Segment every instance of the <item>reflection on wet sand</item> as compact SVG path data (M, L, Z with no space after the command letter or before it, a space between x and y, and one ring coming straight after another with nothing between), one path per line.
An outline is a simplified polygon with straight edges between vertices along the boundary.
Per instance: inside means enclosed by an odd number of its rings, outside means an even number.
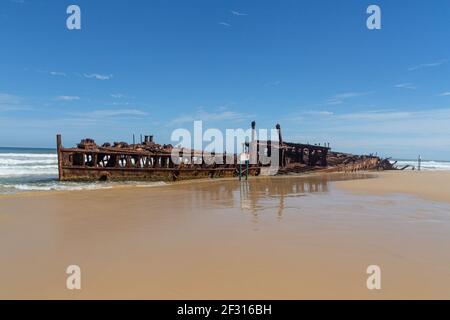
M373 175L365 173L358 173L350 174L337 173L325 175L315 174L302 176L280 177L263 177L247 180L238 181L234 180L222 181L210 181L204 184L194 184L183 186L192 192L191 199L194 203L210 201L212 200L224 207L229 207L240 208L248 211L256 217L259 211L275 209L279 218L282 218L285 207L285 202L286 198L295 197L302 197L309 193L328 193L330 183L337 181L342 181L373 178ZM267 203L270 199L270 205Z
M278 219L281 219L285 208L285 198L292 197L301 197L308 193L325 193L329 192L329 182L371 178L372 176L368 174L338 174L328 175L314 175L299 177L291 177L289 183L286 183L286 177L280 178L262 178L249 181L241 181L239 187L239 200L241 209L249 210L257 219L258 212L262 210L272 209L275 207L269 207L259 203L266 198L278 199L278 205L276 206Z

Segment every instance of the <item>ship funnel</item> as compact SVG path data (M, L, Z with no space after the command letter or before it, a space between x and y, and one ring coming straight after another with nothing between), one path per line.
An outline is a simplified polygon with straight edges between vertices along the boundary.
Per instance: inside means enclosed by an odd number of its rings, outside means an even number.
M153 141L153 135L145 135L144 139L144 143L152 143Z
M283 141L281 133L281 128L280 124L276 124L276 129L278 133L280 147L283 143Z

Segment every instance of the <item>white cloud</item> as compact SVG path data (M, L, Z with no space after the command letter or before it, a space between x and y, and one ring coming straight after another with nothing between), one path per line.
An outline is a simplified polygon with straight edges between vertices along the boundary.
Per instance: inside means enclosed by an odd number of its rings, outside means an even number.
M128 116L137 116L141 117L149 114L145 112L137 109L103 109L101 110L95 110L91 112L87 113L87 116L94 117L109 117Z
M413 71L424 68L436 67L444 64L448 62L448 59L442 59L444 60L437 61L435 62L422 64L411 67L407 70L412 71Z
M323 110L312 110L308 111L300 111L300 112L288 115L284 120L285 121L302 121L306 119L306 118L317 117L327 117L335 115L334 114L334 113L329 111Z
M240 12L232 10L231 10L231 13L236 16L246 16L249 14Z
M80 97L76 96L58 96L54 99L58 101L71 101L80 100Z
M113 75L106 75L94 73L92 74L84 74L85 79L86 78L89 78L99 80L109 80L113 78Z
M20 98L14 95L9 94L5 93L0 93L0 104L12 103L16 103L18 102Z
M412 90L416 90L417 88L414 84L410 83L403 83L395 85L395 88L399 88Z
M224 22L220 22L217 24L222 25L226 27L230 27L231 25L231 24Z
M335 95L332 99L344 99L357 97L364 96L371 94L373 92L346 92L348 93L343 93Z
M338 105L343 103L343 101L341 100L337 100L329 99L326 104L331 105Z
M411 139L413 141L417 135L429 137L429 142L433 144L433 139L439 135L443 134L447 137L450 133L450 127L447 125L450 120L450 108L444 109L429 109L425 108L422 110L406 111L400 110L385 110L335 114L319 118L313 116L305 118L301 128L311 134L318 132L324 132L329 133L330 137L344 133L350 134L354 137L359 136L368 139L385 137L394 139L399 137ZM448 140L448 145L450 145L450 140Z
M414 114L410 112L404 112L382 111L368 111L366 112L361 112L336 115L336 118L342 120L366 121L378 121L399 120L404 119L409 117Z
M198 120L205 121L240 121L248 118L249 116L244 114L228 110L221 108L221 110L214 112L207 112L201 109L198 110L195 114L191 115L182 115L174 119L169 123L172 125L178 125L191 122Z
M67 75L66 73L62 72L54 71L50 71L49 74L53 76L59 76L66 77Z
M124 95L120 93L115 93L117 94L112 94L110 95L111 97L116 99L125 98L125 95Z
M309 112L305 112L305 114L313 115L326 116L330 116L334 114L333 112L327 111L307 111Z
M23 104L23 100L21 97L5 93L0 93L0 111L12 111L29 110L30 108Z
M439 96L450 96L450 92L444 92L438 95Z
M373 93L373 91L368 91L370 92L348 92L337 94L333 96L327 100L326 104L331 105L336 105L344 103L344 100L353 98L365 96L369 95Z
M448 138L450 131L448 124L450 120L450 108L440 109L423 108L419 110L379 110L342 113L329 115L325 117L318 117L312 114L303 113L304 119L291 117L286 119L285 132L286 139L302 142L330 142L334 150L357 153L366 152L383 152L386 156L403 157L411 157L423 152L429 159L450 159L450 142Z

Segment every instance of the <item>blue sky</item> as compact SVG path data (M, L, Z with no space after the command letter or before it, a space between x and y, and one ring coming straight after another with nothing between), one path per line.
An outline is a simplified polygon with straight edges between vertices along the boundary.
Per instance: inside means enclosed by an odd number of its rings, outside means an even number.
M56 133L62 133L64 145L70 146L85 137L95 138L99 143L121 140L130 141L132 134L154 134L158 141L168 143L173 128L192 128L192 120L204 120L204 127L225 128L247 128L251 120L256 120L258 127L272 128L277 122L281 122L285 140L314 143L328 141L335 150L359 153L377 152L382 155L414 159L419 153L429 159L450 160L450 2L445 0L374 1L352 0L271 1L195 0L114 0L0 0L0 146L53 147ZM66 8L71 4L80 5L82 13L82 30L69 31L66 27ZM380 5L382 12L382 30L368 30L366 8L371 4Z

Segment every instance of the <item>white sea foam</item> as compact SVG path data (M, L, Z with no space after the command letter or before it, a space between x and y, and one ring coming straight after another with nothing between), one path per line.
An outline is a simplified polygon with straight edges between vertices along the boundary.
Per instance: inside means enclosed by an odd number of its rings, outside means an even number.
M167 183L162 181L157 181L159 182L153 182L149 183L143 182L145 183L134 183L133 186L140 187L144 187L142 188L149 187L154 187L163 186L167 185Z
M57 165L49 165L45 166L41 165L35 166L0 166L0 177L8 177L31 176L41 176L56 175L58 171Z
M450 171L450 162L444 161L422 161L421 164L421 170L428 171ZM396 165L396 166L400 168L407 165L413 166L416 170L418 167L418 161L406 160L399 160Z
M45 182L39 182L16 184L0 184L0 189L7 190L8 193L20 191L26 192L29 191L72 191L89 190L110 189L116 187L126 186L147 187L155 187L167 185L166 183L162 182L130 182L126 183L116 182L106 182L86 183L66 182L50 181Z
M105 184L104 185L96 184L66 184L55 182L43 184L19 184L13 185L13 189L24 191L58 191L81 190L85 190L106 189L110 189L114 186Z
M56 160L57 156L56 154L47 154L29 153L0 153L0 158L55 158Z
M58 173L57 169L51 168L31 168L19 170L20 169L4 169L0 168L0 177L19 177L23 176L27 177L32 176L53 176L58 174Z
M13 152L4 153L0 153L0 178L19 178L24 177L24 181L26 181L25 177L34 177L34 179L41 177L56 177L57 173L57 155L53 153L33 153L27 152L21 153L12 151Z
M13 166L16 165L25 165L44 164L57 164L57 160L55 159L34 159L32 160L28 159L24 160L20 159L15 159L1 158L0 156L0 166L5 165Z
M58 170L57 165L57 155L53 153L34 153L26 152L20 153L18 149L13 149L9 153L0 153L0 193L10 193L40 191L51 191L84 190L109 189L114 187L125 186L152 187L165 185L165 182L99 182L89 183L61 182L57 181Z

